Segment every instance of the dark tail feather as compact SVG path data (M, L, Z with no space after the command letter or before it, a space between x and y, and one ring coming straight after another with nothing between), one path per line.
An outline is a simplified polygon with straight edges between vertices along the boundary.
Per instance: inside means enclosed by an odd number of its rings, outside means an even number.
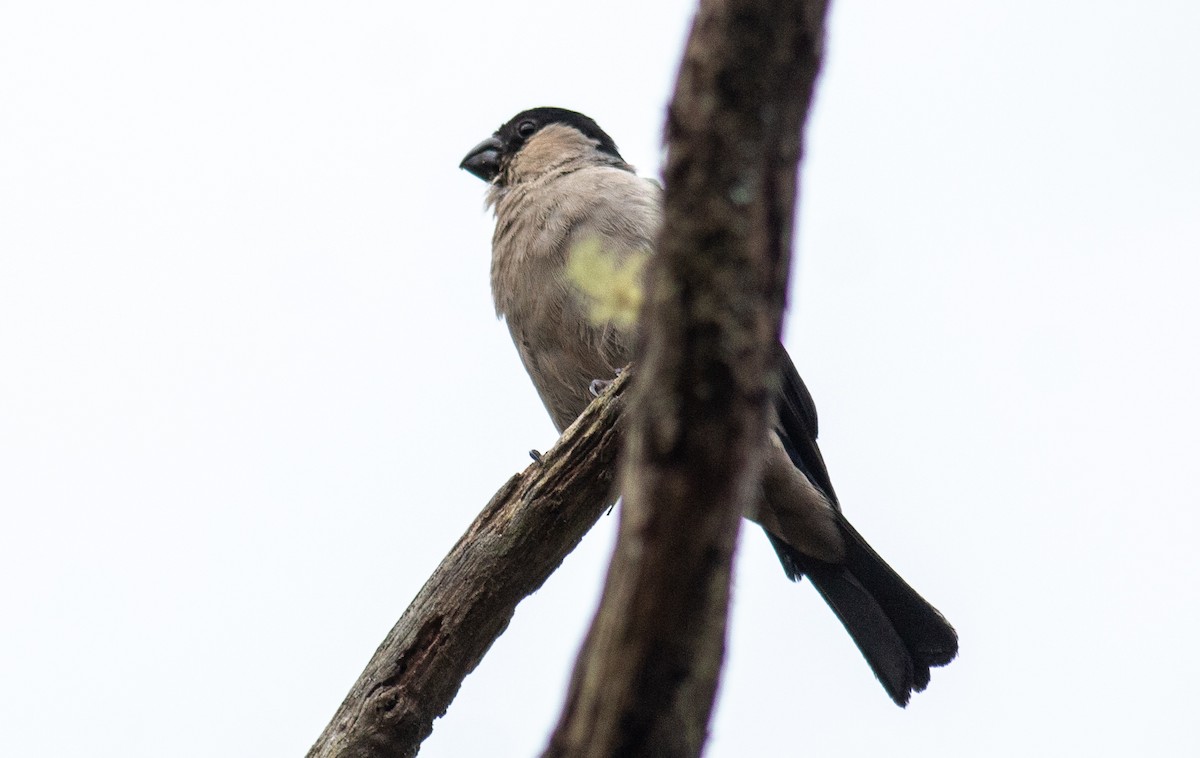
M926 601L883 561L844 518L840 520L846 539L846 558L842 564L828 564L801 554L773 535L767 533L791 579L806 575L841 621L891 698L902 707L906 705L913 691L923 691L930 681L930 668L948 664L955 656L959 647L956 632L938 611Z

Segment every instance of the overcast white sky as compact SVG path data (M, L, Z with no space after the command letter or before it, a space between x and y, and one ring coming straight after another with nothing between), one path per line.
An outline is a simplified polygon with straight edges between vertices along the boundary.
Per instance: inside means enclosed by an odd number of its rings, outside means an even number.
M491 308L487 279L491 219L482 210L483 184L456 168L464 152L521 108L558 104L595 116L643 173L657 173L661 122L690 15L690 2L239 3L6 2L0 8L0 753L15 756L298 756L310 746L407 602L493 492L556 436ZM785 340L821 406L823 450L847 513L878 550L958 626L963 652L905 712L892 705L841 628L808 585L789 585L759 530L742 532L728 658L708 756L1184 756L1200 753L1200 582L1196 474L1200 445L1200 7L1193 2L836 2L803 174L800 232ZM543 747L601 580L616 518L608 518L515 618L426 742L422 757L530 756Z

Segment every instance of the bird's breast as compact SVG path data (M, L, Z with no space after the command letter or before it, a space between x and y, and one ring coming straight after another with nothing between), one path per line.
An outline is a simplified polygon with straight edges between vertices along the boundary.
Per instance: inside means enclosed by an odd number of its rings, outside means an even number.
M497 225L493 241L492 286L497 314L505 319L521 359L558 429L564 429L592 400L589 386L594 379L612 379L616 370L628 362L632 337L610 324L597 321L580 289L571 282L566 271L570 250L577 241L593 234L596 223L587 210L564 200L561 194L542 187L540 193L524 187L509 191L497 205Z

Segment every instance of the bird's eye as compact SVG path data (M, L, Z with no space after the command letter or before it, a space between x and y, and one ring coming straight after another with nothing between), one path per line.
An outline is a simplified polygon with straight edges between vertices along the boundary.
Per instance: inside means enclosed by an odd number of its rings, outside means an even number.
M517 126L516 133L522 138L527 138L533 135L537 129L537 125L535 121L531 120L524 120Z

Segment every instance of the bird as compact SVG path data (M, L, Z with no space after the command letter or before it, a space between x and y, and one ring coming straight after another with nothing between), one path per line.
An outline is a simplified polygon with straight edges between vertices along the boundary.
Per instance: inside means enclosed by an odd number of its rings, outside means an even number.
M655 180L642 177L623 159L613 139L590 116L558 107L539 107L519 112L467 153L459 167L487 183L486 205L495 215L490 275L496 315L506 322L519 356L560 434L594 399L597 381L608 381L633 360L637 327L617 318L597 319L592 296L571 271L573 259L581 249L599 249L616 270L640 271L639 263L652 253L662 219L663 188ZM773 403L773 422L758 496L745 515L762 526L789 580L807 577L839 619L891 699L902 708L930 683L930 668L947 665L958 654L958 635L944 616L904 581L872 548L844 516L817 442L818 422L814 401L781 342L778 346L779 379Z

